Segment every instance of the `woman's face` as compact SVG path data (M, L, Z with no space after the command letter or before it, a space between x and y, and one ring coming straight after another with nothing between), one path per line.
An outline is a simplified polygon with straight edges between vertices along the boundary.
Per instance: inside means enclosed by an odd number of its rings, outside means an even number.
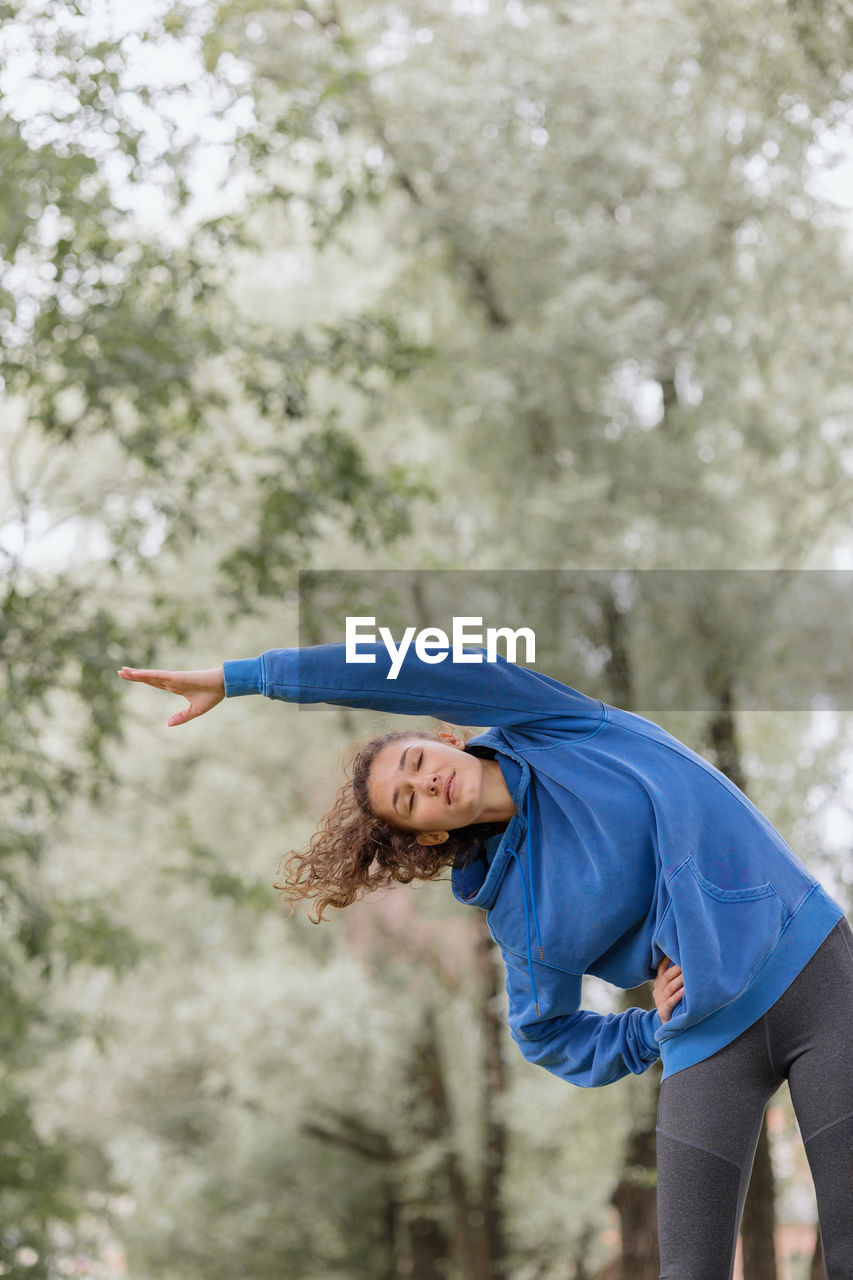
M465 752L461 740L448 737L442 740L414 736L387 743L377 754L369 771L368 793L373 814L397 828L418 833L438 833L445 839L448 831L476 822L483 806L483 767L479 757Z

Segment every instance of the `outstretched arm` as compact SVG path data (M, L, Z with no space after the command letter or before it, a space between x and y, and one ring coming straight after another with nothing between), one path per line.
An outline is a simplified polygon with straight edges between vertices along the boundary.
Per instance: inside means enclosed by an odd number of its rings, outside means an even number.
M118 673L123 679L147 684L184 697L188 704L184 710L174 713L167 722L168 726L183 724L210 710L225 698L225 681L222 667L198 671L185 672L122 667Z
M481 649L465 649L466 660L425 661L410 648L394 674L390 656L384 644L362 644L362 661L348 662L344 644L322 644L308 647L266 651L257 658L223 663L227 697L261 693L269 698L302 703L324 702L355 708L364 708L405 715L431 716L464 725L512 726L535 722L541 734L584 736L599 729L605 714L602 703L540 672L514 664L499 656L490 663Z
M395 675L391 676L391 659L385 645L363 645L360 650L372 660L348 663L344 644L327 644L269 651L253 659L224 662L222 668L195 673L123 668L119 675L186 696L191 706L170 718L169 725L183 723L208 710L223 698L259 693L273 699L299 703L325 703L408 715L431 716L458 724L508 726L535 722L540 734L584 737L600 728L605 714L602 703L540 672L519 666L499 656L489 663L481 650L466 649L467 661L425 661L409 650Z

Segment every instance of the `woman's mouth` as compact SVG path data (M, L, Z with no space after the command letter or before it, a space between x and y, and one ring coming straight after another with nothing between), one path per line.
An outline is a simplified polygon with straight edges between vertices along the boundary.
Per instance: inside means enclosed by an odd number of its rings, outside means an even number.
M445 786L445 792L447 803L450 804L453 791L455 788L455 769L449 776Z

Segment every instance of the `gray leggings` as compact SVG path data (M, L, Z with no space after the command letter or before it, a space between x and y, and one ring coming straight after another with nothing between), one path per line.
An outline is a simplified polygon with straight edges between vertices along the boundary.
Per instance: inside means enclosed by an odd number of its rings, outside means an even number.
M667 1078L661 1085L657 1122L658 1214L662 1280L730 1280L743 1207L760 1127L767 1103L786 1078L814 1180L827 1280L853 1280L853 933L846 919L841 920L784 994L761 1019L713 1056Z

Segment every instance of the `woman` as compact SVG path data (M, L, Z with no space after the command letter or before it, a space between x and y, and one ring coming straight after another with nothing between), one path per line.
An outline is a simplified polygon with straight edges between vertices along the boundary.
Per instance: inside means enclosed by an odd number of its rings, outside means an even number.
M167 723L183 724L228 698L254 693L293 702L325 702L492 727L469 740L415 731L378 738L356 758L352 776L306 852L287 859L284 889L291 902L311 895L319 910L347 905L362 893L390 882L434 877L450 864L453 893L461 901L484 909L505 963L511 1033L526 1059L575 1084L597 1087L663 1060L658 1123L658 1206L662 1280L728 1280L758 1133L768 1100L787 1077L815 1182L828 1280L853 1280L853 935L843 913L757 808L719 771L651 721L602 703L535 671L499 660L427 663L410 652L394 680L385 646L361 646L374 661L347 665L344 645L277 650L208 671L184 673L123 669L120 674L185 696L189 705ZM602 1015L579 1008L584 972L627 989L654 978L655 1009Z

